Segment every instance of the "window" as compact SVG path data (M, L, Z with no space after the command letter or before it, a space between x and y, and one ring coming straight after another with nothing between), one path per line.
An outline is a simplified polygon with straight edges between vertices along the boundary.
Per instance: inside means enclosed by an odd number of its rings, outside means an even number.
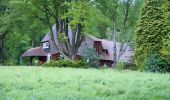
M43 49L47 49L50 48L50 43L48 42L44 42L43 45Z

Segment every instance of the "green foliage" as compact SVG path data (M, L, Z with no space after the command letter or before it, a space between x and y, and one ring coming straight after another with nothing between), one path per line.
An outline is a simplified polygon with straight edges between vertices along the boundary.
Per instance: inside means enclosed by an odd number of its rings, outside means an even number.
M154 54L150 55L147 59L146 57L143 63L143 70L153 72L162 72L160 73L167 72L169 70L170 66L169 60L167 58L167 60L160 57L161 56L157 54Z
M98 65L97 64L100 58L100 57L96 52L96 50L92 47L88 46L90 45L85 45L83 52L83 58L84 62L86 62L92 67L98 67Z
M137 70L138 69L135 63L133 62L129 62L131 63L125 63L125 69L130 70Z
M20 58L21 53L28 49L29 47L30 49L29 42L30 40L27 36L27 35L16 33L18 32L13 32L15 33L8 34L7 33L4 41L4 45L3 50L4 48L4 54L2 54L6 57L3 59L6 59L4 62L5 65L14 65L19 64Z
M92 4L90 3L92 2L81 0L74 2L76 1L68 2L64 3L64 5L66 5L68 9L68 12L64 13L64 15L60 17L64 19L67 18L71 19L69 20L69 24L74 31L76 27L75 27L79 22L83 27L83 33L93 34L95 36L99 36L99 33L97 33L101 30L98 27L101 23L107 26L109 25L107 24L111 24L108 19L107 17L103 16L103 14Z
M169 82L170 84L169 74L150 73L133 71L121 71L121 72L110 69L86 69L64 68L59 68L33 67L20 66L16 67L0 67L0 100L6 100L10 99L15 100L26 100L30 99L39 100L53 100L57 99L62 100L102 100L126 100L127 98L130 100L141 100L141 98L145 100L168 100L170 97L169 93L170 87Z
M164 4L163 8L164 7L165 12L164 12L166 17L166 21L167 27L166 26L167 30L166 28L167 35L165 39L163 40L164 46L163 44L163 49L161 51L162 55L168 57L166 56L170 56L170 1L169 0L165 0Z
M22 1L16 1L6 0L2 0L2 3L0 0L0 40L0 45L2 45L0 53L1 51L2 55L2 58L0 58L4 62L1 64L10 65L14 65L19 64L20 55L31 47L39 46L43 35L45 32L47 28L44 27L45 25L41 23L41 21L35 15L35 13L43 14L41 13L40 13L33 7L34 6L30 7L30 3ZM1 9L2 6L3 9Z
M123 29L123 24L125 10L125 6L127 2L127 0L98 0L94 0L92 1L95 5L106 18L108 18L107 24L100 22L98 25L100 38L106 38L105 35L107 36L108 39L112 40L113 36L113 30L114 16L117 16L117 29L120 30L117 35L117 40L121 42L122 34L119 33L122 33ZM136 23L140 15L140 11L143 0L132 0L130 1L134 3L130 3L129 13L128 16L125 38L126 36L125 41L126 41L130 40L128 39L134 36ZM107 34L107 29L111 28L109 29L111 29ZM110 23L112 24L109 24Z
M125 68L125 66L123 62L119 61L118 63L117 61L115 68L118 70L124 70Z
M100 0L18 0L1 0L0 3L0 40L4 45L0 51L2 56L3 64L7 64L9 65L14 64L18 64L19 60L19 55L21 55L27 48L32 47L39 46L40 43L45 33L49 31L49 23L52 27L58 17L62 19L69 18L69 25L71 25L74 32L75 32L74 28L77 23L81 23L83 27L82 32L82 36L85 32L101 38L108 38L112 39L113 19L114 14L115 16L115 7L118 7L117 11L118 25L117 25L120 30L122 29L122 22L124 11L124 4L125 2L117 0L106 0L108 1ZM140 5L141 0L135 0L134 6L131 6L128 21L127 29L127 33L131 33L130 30L134 31L134 25L138 17ZM49 16L48 14L49 20L46 15L44 5L48 5L48 10ZM111 29L110 30L107 35L107 29ZM61 37L63 40L67 37ZM9 44L8 46L7 41Z
M137 26L136 33L136 44L135 57L136 63L138 67L142 67L144 59L148 57L151 54L161 54L161 52L163 44L163 40L167 35L168 34L166 31L166 17L164 13L164 8L162 7L164 0L145 0L144 4L142 8L142 12L140 20Z
M46 63L42 66L47 67L65 67L78 68L89 68L90 66L86 63L82 61L78 60L80 61L63 60L58 60L60 61L51 61L47 63Z

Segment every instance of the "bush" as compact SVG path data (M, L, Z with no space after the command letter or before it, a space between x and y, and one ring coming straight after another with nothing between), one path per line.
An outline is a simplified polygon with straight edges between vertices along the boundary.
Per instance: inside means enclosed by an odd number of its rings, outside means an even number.
M125 66L123 62L119 61L120 62L117 62L115 67L117 70L121 70L125 69Z
M9 66L13 66L18 64L18 62L19 61L15 60L10 59L10 60L4 62L4 65Z
M94 68L98 67L97 62L99 61L100 57L96 52L96 50L92 47L88 45L85 45L83 52L84 57L83 55L83 61L88 63L91 67L96 67Z
M169 68L168 68L170 64L169 65L169 60L168 59L164 59L158 54L153 54L151 55L147 58L144 60L143 65L143 70L153 72L159 72L163 73L164 72L168 72Z
M129 62L127 62L124 64L125 68L125 69L132 70L137 70L138 68L135 62L135 59L133 55L132 58Z
M132 62L128 63L130 62L126 63L125 63L124 67L125 65L125 69L132 70L137 70L138 69L135 63L130 63Z
M51 61L42 65L45 67L66 67L79 68L89 68L90 66L86 63L80 60L78 61L64 60L61 60L57 61Z

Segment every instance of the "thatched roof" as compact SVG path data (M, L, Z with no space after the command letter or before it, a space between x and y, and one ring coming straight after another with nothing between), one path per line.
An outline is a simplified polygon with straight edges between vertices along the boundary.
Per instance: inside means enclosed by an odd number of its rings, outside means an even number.
M28 50L24 53L20 56L22 57L28 57L41 56L47 56L47 55L43 49L42 47L35 47L37 48L32 48Z

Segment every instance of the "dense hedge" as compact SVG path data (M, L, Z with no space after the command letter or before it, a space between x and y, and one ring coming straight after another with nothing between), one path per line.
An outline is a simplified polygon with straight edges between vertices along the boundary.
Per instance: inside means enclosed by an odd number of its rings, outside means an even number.
M153 54L157 54L161 56L162 56L161 53L163 49L164 43L164 42L168 34L167 29L167 19L166 10L164 5L166 0L145 0L144 4L142 8L142 12L140 20L137 26L136 35L136 41L135 56L135 60L138 67L138 68L143 69L143 63L146 58L148 58L149 55Z
M168 34L164 40L164 44L163 48L162 53L164 56L170 56L170 0L165 0L164 4L165 12L167 27L167 34Z
M154 72L162 72L160 73L166 72L170 72L170 60L168 57L167 59L163 57L159 56L161 55L155 54L150 55L149 57L144 60L143 64L143 68L145 71Z
M65 67L78 68L89 68L90 67L89 64L85 63L85 62L78 60L80 61L63 60L60 60L56 61L51 61L42 65L45 67Z

